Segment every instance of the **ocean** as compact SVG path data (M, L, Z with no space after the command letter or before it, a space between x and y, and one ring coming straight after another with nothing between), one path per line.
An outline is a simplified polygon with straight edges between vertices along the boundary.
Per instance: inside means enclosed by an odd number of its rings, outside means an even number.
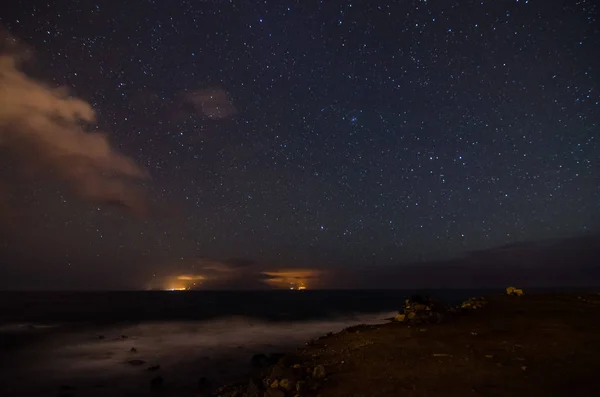
M204 378L216 385L241 379L250 375L253 370L251 360L254 355L292 351L309 340L353 325L384 323L401 309L404 299L414 294L430 295L449 303L457 303L469 297L489 294L490 291L458 290L418 291L401 290L319 291L163 291L109 292L0 292L0 396L107 396L139 396L154 395L150 387L150 380L159 374L164 380L163 396L197 396L199 378ZM161 366L153 371L148 368Z

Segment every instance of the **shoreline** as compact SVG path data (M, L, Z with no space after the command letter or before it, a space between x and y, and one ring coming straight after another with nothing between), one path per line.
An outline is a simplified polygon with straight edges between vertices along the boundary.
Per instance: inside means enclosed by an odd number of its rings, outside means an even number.
M248 379L221 387L211 393L206 391L198 396L240 397L381 396L409 395L414 396L445 395L449 396L528 395L560 396L565 395L600 395L600 387L594 380L600 369L600 364L594 355L600 351L600 338L594 330L600 329L600 294L582 294L563 293L519 296L493 295L486 298L484 307L457 309L443 320L413 324L390 322L377 325L356 325L311 341L284 356Z

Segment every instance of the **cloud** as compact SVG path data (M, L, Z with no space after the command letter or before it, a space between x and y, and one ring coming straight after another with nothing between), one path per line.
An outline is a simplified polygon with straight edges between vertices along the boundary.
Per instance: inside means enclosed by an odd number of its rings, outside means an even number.
M142 193L134 182L149 178L148 173L131 159L115 150L110 144L106 135L98 132L88 132L81 126L95 122L95 111L89 103L82 99L69 96L65 87L53 88L28 76L19 69L20 65L25 59L21 53L15 51L19 43L7 34L0 32L1 47L0 51L0 148L12 154L27 171L47 176L52 175L66 182L82 197L96 203L117 205L135 211L143 211L145 201Z
M230 118L238 112L230 100L226 91L219 88L215 88L213 89L209 89L201 90L190 93L186 96L186 100L207 117L214 120Z
M293 287L317 288L322 285L326 273L320 270L305 268L284 268L269 266L262 263L244 259L229 259L223 260L201 259L189 266L194 271L190 272L183 272L175 276L169 277L164 283L167 288L182 288L186 287L208 289L267 289L271 288L286 289Z

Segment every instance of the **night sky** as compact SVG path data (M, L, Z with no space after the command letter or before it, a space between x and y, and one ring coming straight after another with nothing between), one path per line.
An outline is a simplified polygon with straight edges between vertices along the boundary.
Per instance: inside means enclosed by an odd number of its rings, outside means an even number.
M451 258L464 253L519 242L562 238L597 232L600 221L600 25L595 1L397 1L393 2L281 1L194 1L86 2L15 1L1 10L2 42L0 79L0 288L165 288L173 277L215 288L280 286L300 280L310 286L327 287L324 274L353 269L402 268L402 264Z

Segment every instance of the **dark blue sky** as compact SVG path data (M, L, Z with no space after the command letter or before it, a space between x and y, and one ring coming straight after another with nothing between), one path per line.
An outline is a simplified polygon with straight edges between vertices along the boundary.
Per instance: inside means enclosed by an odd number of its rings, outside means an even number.
M453 257L460 253L520 241L572 236L597 230L600 219L600 95L600 35L596 2L528 1L265 2L217 1L109 2L17 1L1 13L1 24L32 57L17 67L33 79L52 88L61 86L93 107L97 118L85 130L106 132L112 148L149 174L130 182L141 189L134 203L117 195L107 200L94 193L69 171L44 172L44 167L23 171L32 160L0 140L0 151L4 151L0 204L5 207L4 250L21 281L52 274L50 284L72 282L95 274L93 285L113 285L120 271L132 278L189 271L200 262L243 258L271 268L374 266ZM20 265L36 261L48 264L29 266Z

